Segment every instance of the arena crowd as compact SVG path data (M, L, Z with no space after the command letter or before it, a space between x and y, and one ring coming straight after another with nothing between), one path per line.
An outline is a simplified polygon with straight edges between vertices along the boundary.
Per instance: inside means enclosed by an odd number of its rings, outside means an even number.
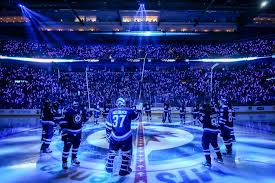
M180 101L184 101L187 106L193 106L205 96L209 96L210 74L209 69L202 62L199 66L194 65L182 70L173 69L161 70L145 70L144 75L143 83L140 82L141 76L141 72L120 72L109 70L104 71L92 69L88 70L88 82L90 95L90 101L93 105L96 102L105 103L108 101L114 101L118 96L122 96L133 104L139 95L140 87L143 101L154 103L162 103L168 100L173 106L177 106ZM86 77L85 72L65 71L57 72L56 70L52 71L38 66L2 64L0 68L0 108L40 108L44 95L50 95L53 99L62 98L66 102L71 100L76 96L80 96L83 105L87 105L88 98L87 94ZM214 91L214 98L225 97L235 105L254 105L275 104L275 100L274 93L275 89L274 80L267 79L274 76L275 65L271 62L258 61L249 63L234 63L218 67L214 73L213 85Z
M13 40L0 40L0 48L5 56L32 57L41 58L54 58L77 59L107 59L112 58L116 59L121 58L125 59L130 58L143 58L144 54L140 51L143 50L147 53L147 58L158 59L169 59L173 58L182 59L192 59L220 57L269 56L274 53L275 41L267 39L257 39L253 40L248 40L220 43L221 42L185 43L181 42L163 43L157 45L147 44L144 46L139 46L127 44L127 45L115 43L107 43L103 44L95 43L66 43L58 45L49 44L49 43L27 41Z

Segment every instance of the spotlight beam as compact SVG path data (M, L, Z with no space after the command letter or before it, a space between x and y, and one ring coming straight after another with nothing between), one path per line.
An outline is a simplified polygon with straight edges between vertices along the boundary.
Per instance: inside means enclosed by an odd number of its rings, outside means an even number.
M32 22L35 26L35 28L39 29L39 33L45 41L50 42L50 41L51 40L46 37L49 36L53 38L53 40L60 44L64 44L63 43L62 39L61 39L53 33L51 32L46 32L48 33L44 35L43 31L41 31L42 26L43 27L47 27L47 22L54 22L58 25L55 21L32 10L27 8L24 8L24 10L28 15L32 21Z
M20 9L23 17L24 17L25 20L29 20L29 22L25 22L24 25L25 23L26 28L29 38L36 40L37 40L37 36L32 24L32 20L30 19L29 14L28 14L26 9L25 7L21 7Z
M29 9L26 8L25 11L25 13L28 17L32 23L31 27L32 25L34 28L35 29L36 29L39 34L45 41L49 42L46 36L41 30L40 28L42 24L41 23L36 17L31 14L31 10L30 12Z

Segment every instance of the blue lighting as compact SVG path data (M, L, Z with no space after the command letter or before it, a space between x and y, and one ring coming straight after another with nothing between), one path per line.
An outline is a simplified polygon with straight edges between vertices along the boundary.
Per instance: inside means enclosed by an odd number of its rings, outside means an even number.
M4 56L0 55L0 59L15 60L21 61L36 62L46 63L59 62L57 63L64 62L81 62L86 61L93 62L91 61L96 62L93 60L83 60L67 59L53 59L37 58L32 58L20 57L16 57Z
M25 8L25 6L21 4L18 4L18 7L23 8Z
M237 58L219 58L213 59L215 58L211 59L202 59L188 60L190 61L194 61L209 62L232 62L247 61L251 61L259 59L267 58L271 58L268 56L264 57L253 57Z
M189 32L191 33L185 32L169 32L151 31L130 31L128 32L118 32L112 33L114 32L95 33L89 33L92 34L98 34L113 35L128 36L148 37L150 36L152 37L169 36L192 36L204 34L205 33L197 33Z
M99 62L99 59L78 59L80 60L72 59L60 59L48 58L50 59L44 58L32 58L20 57L16 57L4 56L0 55L0 60L11 60L26 61L31 62L50 63L59 63L78 62ZM232 62L247 61L251 61L259 59L270 58L272 57L270 56L267 56L263 57L255 57L237 58L229 58L203 59L196 59L192 60L186 59L186 61L191 61L191 62L195 61L206 62ZM176 60L170 59L162 59L163 61L170 62L174 61Z

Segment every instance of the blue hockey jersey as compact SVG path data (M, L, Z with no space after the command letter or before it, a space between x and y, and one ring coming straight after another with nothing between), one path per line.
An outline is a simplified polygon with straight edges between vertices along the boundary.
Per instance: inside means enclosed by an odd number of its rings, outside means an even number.
M137 119L138 117L138 113L133 110L133 109L125 107L121 107L117 108L111 109L107 117L106 125L106 129L107 137L108 138L115 141L122 141L126 140L132 135L131 128L131 121Z
M94 110L94 116L95 118L99 118L99 117L101 113L100 106L99 105L95 105Z
M209 109L211 110L200 109L199 112L199 120L203 125L203 130L206 131L216 133L220 132L219 127L220 126L218 122L218 113L214 111L216 110L213 108Z
M170 108L169 104L164 104L164 112L166 113L171 112L171 108Z
M219 123L225 128L229 129L233 129L233 119L235 115L235 112L234 114L232 109L228 109L230 108L226 105L223 105L220 109L219 119Z
M145 107L145 111L147 112L151 111L151 105L150 104L146 104Z
M185 114L185 105L184 107L183 105L179 107L180 114Z
M52 108L49 106L43 106L43 108L41 110L41 123L44 125L55 125L54 120L54 114Z
M65 123L60 124L61 128L62 128L63 132L67 132L72 134L76 134L81 133L82 128L84 121L85 123L88 119L87 118L87 114L85 110L78 109L74 109L70 107L65 111L64 122Z

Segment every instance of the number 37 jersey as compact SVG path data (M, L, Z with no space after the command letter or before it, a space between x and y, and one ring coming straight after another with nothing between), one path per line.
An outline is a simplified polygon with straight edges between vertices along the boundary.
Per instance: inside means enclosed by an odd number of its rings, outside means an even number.
M136 113L133 109L124 107L119 107L121 108L115 108L109 111L107 118L106 124L106 128L110 130L111 132L111 137L116 141L121 141L125 140L129 137L131 136L131 121L136 119L138 117L138 113Z

